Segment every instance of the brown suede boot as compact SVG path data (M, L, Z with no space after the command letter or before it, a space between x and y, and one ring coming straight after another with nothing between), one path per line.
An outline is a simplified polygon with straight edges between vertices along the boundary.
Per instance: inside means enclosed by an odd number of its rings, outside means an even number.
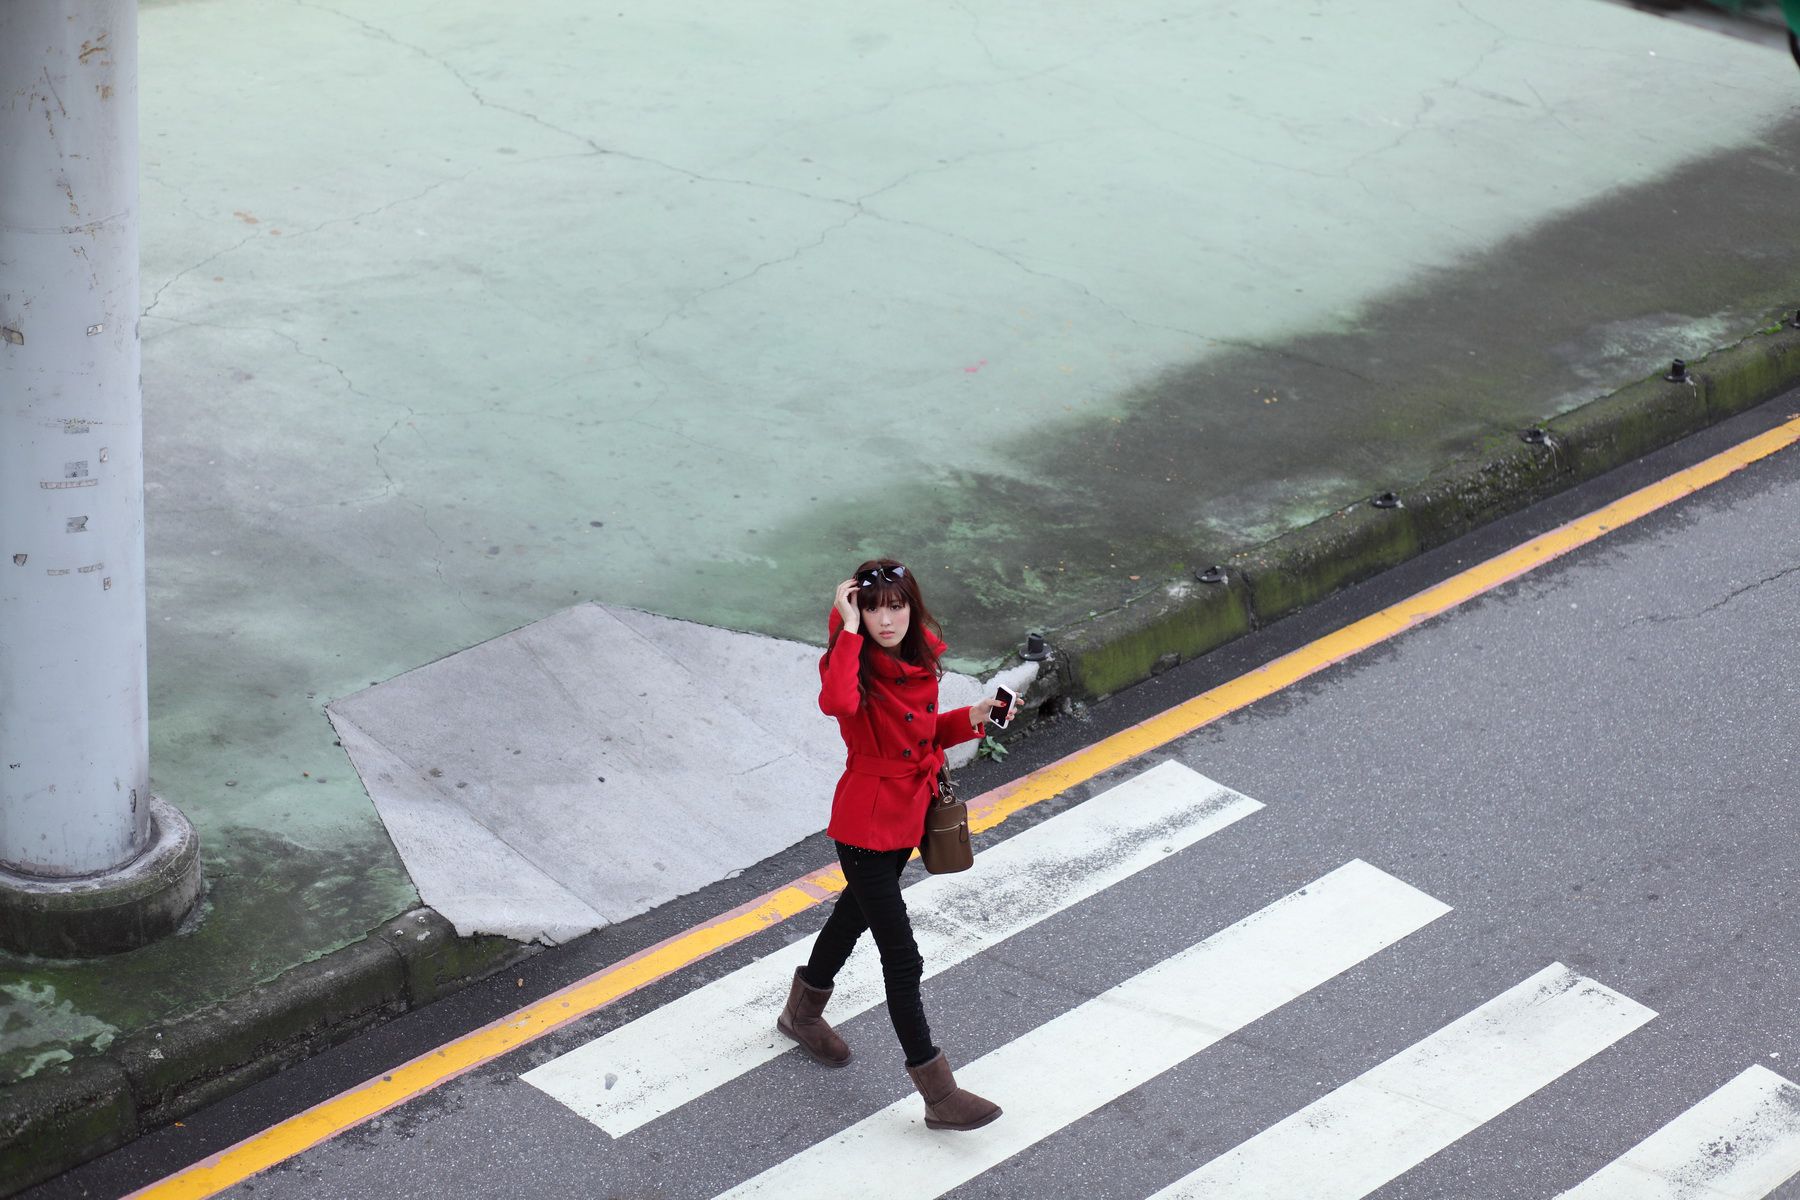
M947 1059L941 1051L935 1057L918 1066L908 1066L907 1071L926 1104L926 1124L929 1129L961 1131L976 1129L990 1123L1003 1113L998 1105L957 1086Z
M820 1015L834 989L818 989L806 983L797 966L788 999L776 1022L779 1031L796 1042L814 1060L824 1065L836 1068L845 1066L851 1061L852 1053L847 1044Z

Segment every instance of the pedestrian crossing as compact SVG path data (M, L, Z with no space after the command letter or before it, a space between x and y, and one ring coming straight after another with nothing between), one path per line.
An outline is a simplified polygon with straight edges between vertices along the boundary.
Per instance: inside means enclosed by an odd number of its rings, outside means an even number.
M1652 1019L1653 1011L1558 964L1554 964L1257 1135L1156 1194L1151 1200L1230 1200L1303 1195L1312 1200L1355 1200L1402 1174ZM1331 1163L1328 1175L1319 1173L1320 1163Z
M924 1200L947 1192L1370 957L1449 911L1448 907L1364 862L1354 861L958 1070L958 1082L981 1095L1005 1097L1003 1118L981 1138L922 1141L917 1136L919 1100L910 1096L723 1194L731 1200L828 1194L833 1181L853 1177L861 1161L906 1162L906 1169L883 1182L883 1200Z
M1075 808L983 852L979 870L927 878L906 889L907 902L928 979L1253 814L1263 805L1172 761L1152 768ZM795 943L522 1076L616 1138L783 1054L792 1044L773 1033L773 1015L784 1003L795 968L807 961L811 939ZM840 973L829 1005L831 1021L838 1024L882 1002L884 993L878 960L866 945Z
M1449 905L1369 863L1354 859L968 1063L953 1060L959 1083L1004 1105L1002 1120L966 1136L925 1132L920 1100L910 1093L718 1193L718 1200L831 1193L880 1162L883 1198L925 1200L957 1190L977 1196L982 1175L1066 1130L1078 1135L1083 1119L1376 955L1404 953L1404 941L1451 911ZM1368 1196L1626 1039L1657 1016L1650 1008L1559 963L1552 963L1368 1070L1139 1200L1347 1200ZM1178 763L1164 762L989 849L968 874L927 877L905 891L929 974L964 962L1256 814L1263 805ZM523 1079L618 1140L791 1051L771 1029L794 970L811 948L809 938L770 954L526 1073ZM1759 1065L1743 1072L1557 1199L1566 1200L1760 1199L1800 1173L1800 1086ZM827 1015L838 1025L882 1002L877 956L866 951L841 975Z

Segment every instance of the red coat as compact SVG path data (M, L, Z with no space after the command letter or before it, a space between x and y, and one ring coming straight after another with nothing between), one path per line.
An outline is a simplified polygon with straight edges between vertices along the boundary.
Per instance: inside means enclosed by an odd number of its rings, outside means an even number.
M980 737L983 730L971 726L967 707L944 713L937 712L938 681L931 668L915 667L877 650L881 666L865 704L858 689L859 662L865 639L860 633L845 632L835 607L830 614L828 648L820 661L821 685L819 704L825 714L836 718L848 752L846 768L835 789L827 834L837 841L875 851L916 847L921 842L925 815L946 748ZM944 645L927 631L933 647L941 655Z

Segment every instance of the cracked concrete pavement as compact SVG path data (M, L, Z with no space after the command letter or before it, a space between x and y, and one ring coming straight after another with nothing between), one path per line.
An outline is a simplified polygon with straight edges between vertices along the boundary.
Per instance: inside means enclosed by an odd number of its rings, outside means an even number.
M1028 628L1067 626L1371 493L1419 479L1476 445L1749 333L1795 297L1800 237L1789 216L1800 147L1794 66L1782 52L1589 0L1418 0L1248 7L1212 0L1067 9L973 0L828 11L781 1L686 6L241 0L145 0L141 11L145 347L154 783L201 828L211 894L194 932L100 969L32 963L4 1011L10 1032L57 1013L127 1030L333 950L417 899L322 710L326 703L590 599L773 636L819 641L828 588L866 552L895 552L925 576L961 669L997 664ZM0 1069L40 1060L9 1032L0 1039Z

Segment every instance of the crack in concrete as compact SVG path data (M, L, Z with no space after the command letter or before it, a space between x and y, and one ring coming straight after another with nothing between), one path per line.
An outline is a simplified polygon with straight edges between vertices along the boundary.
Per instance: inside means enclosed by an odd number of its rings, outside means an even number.
M357 221L384 213L396 206L418 200L438 188L463 181L481 168L473 168L459 176L440 180L413 194L398 198L375 208L341 217L330 218L314 226L294 231L290 237L302 237L318 232L331 225ZM243 247L261 235L260 229L249 234L233 245L219 251L182 270L158 287L150 302L141 312L140 316L151 316L168 288L183 278L204 266ZM160 180L154 180L157 184L173 191L186 209L198 219L210 221L215 218L199 212L190 202L185 192Z
M1425 129L1425 120L1437 107L1437 93L1457 90L1480 70L1492 56L1500 50L1508 40L1508 36L1502 31L1468 68L1453 79L1424 91L1419 95L1419 107L1400 134L1387 144L1356 156L1345 165L1344 172L1349 178L1359 165L1374 157L1390 153ZM1492 27L1491 23L1468 13L1473 18ZM1459 3L1467 13L1466 4Z
M963 0L954 0L954 5L970 18L971 26L971 35L976 43L980 46L989 63L998 70L1004 69L995 56L991 47L982 35L980 16Z
M1652 615L1640 616L1627 623L1626 628L1642 623L1661 624L1699 620L1728 605L1742 596L1800 572L1800 565L1778 571L1772 575L1732 590L1722 599L1692 614Z
M578 140L589 146L592 154L611 153L585 136L552 124L529 112L489 100L459 69L442 57L415 43L403 40L384 28L325 4L312 3L307 0L289 0L296 6L325 13L357 26L367 33L411 52L447 72L463 87L477 104L526 119L560 135Z
M236 251L258 236L258 232L253 232L233 245L217 252L182 270L164 282L155 292L149 305L142 310L139 316L150 316L158 305L165 291L171 286L189 274L225 255Z
M572 157L606 156L656 167L696 181L750 187L835 204L843 204L843 200L747 179L733 179L707 175L679 165L605 146L584 134L548 121L534 113L489 99L459 69L442 57L416 44L402 40L383 28L326 5L302 0L289 0L296 6L326 13L358 26L368 33L409 51L444 70L461 85L478 105L513 115L559 135L579 142L588 147L587 153Z
M181 207L201 223L209 223L216 219L217 213L203 212L195 206L189 194L183 189L147 171L142 171L141 176L143 182L165 189L174 194Z
M740 778L773 765L798 757L798 752L791 751L755 765L731 772L730 776L734 778Z
M366 400L379 403L377 398L357 388L341 367L316 353L305 349L298 339L292 335L280 330L260 325L228 325L215 322L190 320L165 316L154 316L154 320L185 327L234 332L259 333L279 338L289 343L297 354L329 368L338 375L348 390Z
M834 233L846 227L864 215L858 201L858 209L842 221L828 227L813 240L780 257L759 263L748 272L696 292L685 299L673 310L668 313L653 327L638 337L640 363L642 358L641 345L701 300L739 285L753 278L767 268L794 261L809 251L818 248Z
M1564 121L1554 107L1549 104L1527 77L1522 81L1537 101L1539 106L1552 121L1569 133L1580 136L1578 132Z
M831 201L836 204L849 204L854 210L845 219L824 229L816 238L783 256L759 263L748 272L694 293L638 338L640 366L642 362L642 345L700 301L746 282L766 269L795 261L803 255L822 246L830 237L864 216L895 223L904 223L872 211L866 207L867 202L904 185L919 176L951 170L976 157L1025 152L1061 143L1062 138L1022 146L972 150L953 159L914 169L875 190L847 201Z
M386 489L374 498L378 499L384 496L395 495L401 488L384 462L382 448L387 439L397 430L401 423L417 416L416 412L409 407L407 413L396 418L390 426L371 446L377 467L386 481Z
M460 175L438 180L418 192L392 200L375 208L341 217L330 218L310 228L298 231L293 236L300 237L319 232L332 225L357 222L370 217L383 214L397 206L416 201L440 188L465 181L482 168L473 167Z
M1510 32L1501 26L1472 10L1466 0L1457 0L1457 6L1467 17L1491 30L1503 39L1512 36Z

